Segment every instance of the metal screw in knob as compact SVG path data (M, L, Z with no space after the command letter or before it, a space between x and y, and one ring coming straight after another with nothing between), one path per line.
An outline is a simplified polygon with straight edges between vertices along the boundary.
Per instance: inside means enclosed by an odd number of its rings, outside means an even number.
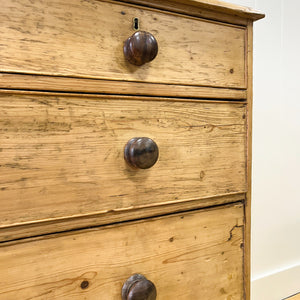
M134 274L125 282L122 288L122 300L155 300L157 295L156 289L155 285L144 276L140 274Z
M159 154L158 146L151 138L143 137L137 137L128 141L125 147L124 152L124 157L127 163L134 168L147 169L153 166L157 162Z

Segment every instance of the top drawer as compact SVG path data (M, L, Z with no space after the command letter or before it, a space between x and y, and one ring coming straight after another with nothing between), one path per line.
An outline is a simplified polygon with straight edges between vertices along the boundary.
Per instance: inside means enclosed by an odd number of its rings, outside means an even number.
M92 78L174 84L245 88L245 28L171 13L158 11L115 2L87 1L73 0L67 1L57 0L53 1L47 0L35 1L25 0L19 1L8 0L1 3L0 20L0 33L1 37L0 54L0 71L37 74L72 76ZM139 19L140 30L151 32L158 42L158 55L153 61L142 66L134 66L125 60L123 52L124 41L134 33L132 21L135 16Z

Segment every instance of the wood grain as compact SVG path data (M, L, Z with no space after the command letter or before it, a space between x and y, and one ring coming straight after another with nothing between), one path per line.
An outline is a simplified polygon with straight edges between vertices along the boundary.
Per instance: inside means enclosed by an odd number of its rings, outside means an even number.
M245 225L244 238L245 242L244 269L244 281L245 299L250 300L250 296L251 266L251 193L252 171L252 129L253 89L253 25L250 21L247 28L247 78L248 82L247 97L248 104L247 105L247 164L246 168L247 176L247 182L248 190L246 194L245 208Z
M74 76L78 77L160 83L186 84L204 86L245 88L245 28L186 16L175 15L146 8L139 8L116 2L111 3L92 0L87 1L73 0L68 1L58 0L54 1L46 0L35 2L28 0L8 0L2 3L0 14L1 25L0 71L34 74ZM131 65L124 57L123 50L123 42L134 33L131 20L137 16L140 20L140 28L154 35L158 43L159 51L157 56L153 62L139 67Z
M0 245L0 266L6 272L0 272L0 299L10 300L21 299L98 299L103 300L112 299L121 299L121 289L124 282L135 273L141 273L155 284L157 291L157 300L165 300L178 299L182 300L199 299L213 300L234 299L242 299L243 295L243 250L240 246L243 242L243 208L241 204L228 207L180 214L161 218L156 218L139 222L50 236Z
M187 14L196 14L199 16L220 20L232 23L242 24L246 24L247 19L254 20L258 20L266 16L261 12L251 8L217 0L163 0L159 1L147 0L121 0L119 1L133 3L157 8L166 9L177 12L181 12Z
M39 94L32 95L0 94L0 162L0 191L1 207L0 218L2 227L39 220L104 212L114 209L119 210L167 203L171 201L197 199L242 192L246 192L245 155L246 132L245 113L245 104L237 103L217 103L157 101L142 101L135 98L128 100L104 97L92 97L86 98ZM158 145L160 153L159 159L155 166L147 170L133 170L126 163L123 156L124 147L128 140L137 136L151 137Z
M144 83L142 82L132 82L108 80L100 80L80 78L73 78L57 76L27 75L0 73L0 88L3 89L37 90L44 91L69 92L90 93L94 93L98 94L102 93L109 94L132 95L148 95L164 97L163 96L173 97L215 99L225 99L242 100L247 98L246 94L246 90L221 88L180 85Z
M203 18L211 20L219 21L224 22L231 24L246 26L247 24L247 19L241 17L234 14L228 14L224 12L220 12L205 8L201 7L199 4L195 5L195 2L191 3L187 3L171 0L156 1L142 0L120 0L120 2L132 3L132 4L159 9L165 11L191 16Z
M184 200L176 200L165 203L160 203L156 205L142 206L120 210L114 210L90 213L91 214L82 214L79 216L66 216L58 218L53 218L35 221L24 222L21 224L15 224L11 226L2 226L0 233L0 242L9 241L22 238L35 236L57 232L64 232L64 231L90 227L95 227L100 225L109 224L131 220L135 220L150 217L165 215L164 214L181 212L208 207L217 206L230 203L241 202L245 200L245 194L240 193L223 196L211 197L208 198Z

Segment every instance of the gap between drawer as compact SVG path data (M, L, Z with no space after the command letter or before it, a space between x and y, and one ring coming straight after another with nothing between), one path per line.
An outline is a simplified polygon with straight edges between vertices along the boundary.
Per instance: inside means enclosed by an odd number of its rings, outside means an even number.
M160 205L122 210L115 210L104 212L94 213L90 215L73 216L56 219L52 219L40 221L30 222L26 224L16 224L0 228L0 244L31 237L35 237L39 236L84 229L89 228L93 228L105 225L105 226L115 224L134 221L173 214L183 212L216 207L227 205L231 205L239 202L243 202L245 198L245 193L235 193L237 194L224 195L208 198L184 201L173 201L175 202Z

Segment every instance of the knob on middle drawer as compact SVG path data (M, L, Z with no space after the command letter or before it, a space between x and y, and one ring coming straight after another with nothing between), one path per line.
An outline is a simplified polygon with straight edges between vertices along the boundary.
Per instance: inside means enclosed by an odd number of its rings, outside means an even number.
M158 160L159 152L157 144L150 138L146 137L136 137L129 140L125 147L124 152L124 157L127 163L131 166L135 168L143 169L147 169L153 166L156 162Z
M158 52L158 46L157 42L155 38L151 33L143 31L137 31L130 37L125 41L124 46L124 55L127 60L132 64L139 66L151 61L155 58Z

